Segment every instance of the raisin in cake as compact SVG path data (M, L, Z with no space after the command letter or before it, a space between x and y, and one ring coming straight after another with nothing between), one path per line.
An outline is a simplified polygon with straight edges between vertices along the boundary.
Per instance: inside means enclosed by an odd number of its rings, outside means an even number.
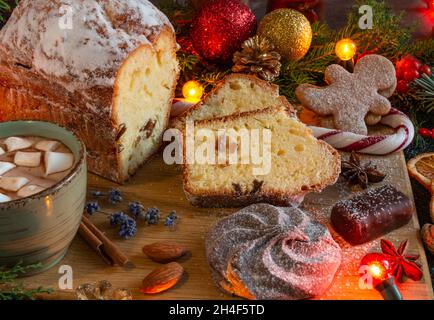
M285 97L279 95L279 87L270 83L260 79L255 76L242 74L230 74L221 81L212 92L205 96L203 100L176 118L172 122L172 126L178 129L182 130L187 120L193 120L193 121L210 119L250 111L267 108L274 106L281 105L291 110L291 106Z
M44 120L58 123L75 132L87 146L89 168L93 172L115 181L122 182L129 178L148 157L158 150L162 140L162 134L168 124L170 108L178 75L175 34L168 18L147 0L22 0L0 33L0 121L23 119Z
M184 189L187 197L193 205L208 207L234 207L263 202L285 206L300 202L306 193L312 191L320 191L328 185L335 183L340 173L340 156L338 152L325 142L317 140L312 134L310 129L284 108L280 107L269 108L210 120L196 121L190 135L187 134L184 152ZM197 154L201 147L209 143L209 136L202 136L203 132L213 132L211 136L218 137L222 135L220 129L233 129L238 135L244 130L259 129L259 138L263 136L264 129L268 129L271 134L269 171L258 172L259 165L254 163L251 151L249 160L243 164L242 153L242 139L237 138L233 139L229 134L224 145L220 143L218 138L214 138L216 154L220 154L220 150L225 150L226 158L220 161L216 155L214 164L199 162L188 155L189 149L189 135L193 139ZM265 139L261 138L256 144L260 147L265 145ZM237 161L231 161L229 156L231 152L236 154ZM254 138L249 143L254 144Z

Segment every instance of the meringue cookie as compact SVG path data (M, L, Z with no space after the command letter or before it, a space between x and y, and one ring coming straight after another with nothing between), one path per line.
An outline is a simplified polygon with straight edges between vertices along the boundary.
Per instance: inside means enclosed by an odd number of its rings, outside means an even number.
M289 207L277 207L266 204L254 204L217 222L207 236L206 243L206 254L215 282L223 291L250 299L305 299L320 295L328 289L341 262L341 250L339 246L333 239L326 226L312 219L300 209Z

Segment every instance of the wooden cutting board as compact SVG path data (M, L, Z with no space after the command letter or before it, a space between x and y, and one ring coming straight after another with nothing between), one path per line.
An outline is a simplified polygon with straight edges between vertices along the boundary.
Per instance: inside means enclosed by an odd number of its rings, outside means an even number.
M61 276L58 272L60 265L69 265L73 269L73 288L84 283L93 283L103 279L108 280L116 287L125 287L131 289L135 299L228 299L232 297L219 291L212 281L205 257L204 236L210 225L222 216L235 212L237 209L201 209L193 207L188 203L183 193L180 167L164 165L160 154L149 161L127 185L119 186L90 173L88 182L89 190L97 190L106 191L111 188L116 187L122 190L125 199L123 204L113 206L104 201L100 203L107 212L125 210L129 201L140 201L146 207L156 206L161 210L163 219L157 226L148 226L141 222L136 237L129 240L119 239L114 228L110 227L107 216L103 214L96 214L90 219L122 248L135 266L128 269L108 266L90 249L80 236L76 236L68 253L59 265L42 274L23 279L27 285L35 287L39 286L50 287L56 291L46 297L50 299L75 299L74 290L59 290L58 282ZM154 268L159 265L145 257L141 250L144 244L167 240L178 241L191 249L191 255L180 260L186 271L182 281L167 292L155 295L145 295L139 292L142 279ZM379 251L379 239L360 246L352 247L339 237L330 227L332 234L343 249L343 262L329 290L318 299L382 299L375 290L364 290L359 287L358 266L361 258L367 251ZM418 282L408 281L399 286L405 299L433 299L433 292L426 258L420 238L418 221L415 210L413 218L409 224L385 236L396 245L406 239L410 240L409 252L419 254L424 274L423 279ZM306 197L302 207L324 223L329 224L330 209L336 201L352 194L343 180L329 187L320 194L311 194ZM393 185L414 200L403 154L399 153L385 157L364 157L363 160L372 160L380 169L388 174L384 182ZM181 220L174 231L164 226L164 217L172 210L176 211Z

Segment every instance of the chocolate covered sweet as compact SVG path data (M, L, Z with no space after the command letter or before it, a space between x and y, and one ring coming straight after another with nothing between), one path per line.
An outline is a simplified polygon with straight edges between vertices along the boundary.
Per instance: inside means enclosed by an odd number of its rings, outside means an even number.
M206 243L206 254L212 273L215 282L223 291L250 299L303 299L321 295L330 285L341 262L341 249L331 236L326 226L312 219L300 209L289 207L277 207L266 204L256 204L247 207L217 222L207 236Z
M384 235L408 223L412 216L412 204L409 198L389 184L360 194L350 199L338 202L333 208L331 214L331 221L336 231L346 240L352 244L361 244L367 242Z

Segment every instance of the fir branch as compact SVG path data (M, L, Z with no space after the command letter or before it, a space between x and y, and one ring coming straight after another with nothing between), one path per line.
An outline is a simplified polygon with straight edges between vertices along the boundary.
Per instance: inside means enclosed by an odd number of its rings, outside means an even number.
M399 56L410 43L412 33L414 32L415 26L408 27L404 27L400 24L405 13L403 12L396 14L390 8L385 1L378 2L375 0L358 0L354 8L350 13L348 19L348 26L352 26L357 31L352 35L352 39L357 43L359 53L366 53L364 52L377 53L385 56L393 61L397 60ZM360 17L358 10L361 5L370 5L373 9L373 29L360 30L358 27L358 21Z
M186 1L185 5L180 4L177 0L163 0L159 2L158 8L168 17L175 29L177 37L183 36L187 36L189 33L189 25L193 16L195 12L194 8L190 1Z
M19 2L19 0L0 0L0 28L5 23L7 19L10 15L13 9L13 8L17 6Z
M28 289L21 283L17 283L16 280L19 276L27 273L28 272L42 267L41 263L31 265L23 266L21 262L11 268L0 267L0 300L31 300L35 299L35 295L45 293L49 294L54 290L50 289L46 289L41 287L34 289Z
M0 22L4 22L6 19L6 14L10 14L9 13L11 10L11 6L4 0L0 0Z
M177 56L180 69L181 73L183 73L194 70L199 61L199 57L195 55L186 53L180 51Z
M413 141L411 145L405 149L405 154L407 159L414 157L422 152L427 152L434 151L434 143L432 143L430 138L425 138L418 134L416 134ZM425 113L417 112L417 110L412 109L407 113L412 122L415 128L416 133L421 127L429 126L431 122L426 121L426 117Z
M416 98L422 103L418 108L428 113L434 112L434 74L430 77L425 74L423 74L421 78L415 80L414 83L418 88L418 90L416 94Z
M199 78L198 76L198 81L202 83L204 87L205 90L208 91L212 90L225 76L231 72L230 68L229 70L217 70L202 74Z
M405 50L406 52L415 56L424 63L427 64L432 64L434 61L434 38L429 38L427 39L423 39L417 40L410 44L409 45Z

